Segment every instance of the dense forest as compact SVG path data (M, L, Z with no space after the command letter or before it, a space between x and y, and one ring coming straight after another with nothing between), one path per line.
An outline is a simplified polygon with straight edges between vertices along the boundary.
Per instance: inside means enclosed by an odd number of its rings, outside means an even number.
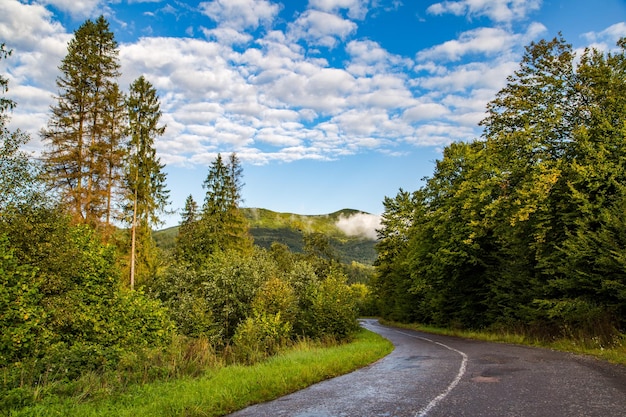
M508 79L506 85L488 105L481 139L447 145L434 171L421 188L413 192L402 190L384 200L383 226L378 244L377 274L373 287L382 315L390 319L469 329L499 329L530 334L540 338L591 337L610 343L626 325L626 39L621 40L616 51L607 54L591 48L577 56L563 38L529 44L517 70Z
M169 203L167 179L155 149L155 140L165 133L157 90L142 75L125 92L116 80L120 77L117 44L105 18L83 22L69 43L67 54L59 66L58 91L47 125L40 132L44 150L36 159L21 149L32 138L24 132L7 128L11 110L18 104L7 98L8 78L0 76L0 275L0 410L8 410L35 401L47 392L76 394L82 388L73 381L105 374L119 387L129 383L199 375L214 363L250 363L263 359L294 342L309 339L333 343L348 340L357 328L358 307L363 305L368 290L363 283L348 284L349 266L342 264L323 233L304 234L301 253L293 253L285 244L276 243L264 248L254 244L247 220L240 208L243 171L236 153L224 158L219 153L207 169L204 202L187 199L173 248L167 252L157 247L152 235ZM11 52L1 45L0 59L10 59Z

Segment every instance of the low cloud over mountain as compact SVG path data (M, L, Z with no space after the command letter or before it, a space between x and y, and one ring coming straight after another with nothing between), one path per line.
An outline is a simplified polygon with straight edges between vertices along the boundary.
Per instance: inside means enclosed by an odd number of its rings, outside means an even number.
M346 217L342 215L339 218L336 223L336 226L348 236L360 236L368 239L375 240L377 239L377 234L376 229L381 228L381 220L380 216L366 213L357 213Z

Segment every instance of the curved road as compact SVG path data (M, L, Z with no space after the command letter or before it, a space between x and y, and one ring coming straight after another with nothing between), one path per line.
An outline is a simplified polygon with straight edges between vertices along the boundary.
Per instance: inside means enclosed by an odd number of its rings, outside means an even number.
M409 416L413 417L468 416L492 416L609 417L626 416L626 367L616 366L585 357L542 349L437 336L383 326L375 320L363 320L362 325L392 341L396 348L390 355L369 366L352 373L316 384L308 388L270 402L252 406L230 415L231 417L260 416L318 417Z

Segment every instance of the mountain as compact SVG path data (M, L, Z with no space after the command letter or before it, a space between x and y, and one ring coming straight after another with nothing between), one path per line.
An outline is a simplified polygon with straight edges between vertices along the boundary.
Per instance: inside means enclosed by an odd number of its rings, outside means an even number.
M330 239L330 243L342 261L349 264L353 261L368 265L372 265L376 257L374 234L370 221L376 217L360 211L351 209L344 209L333 213L321 215L302 215L290 213L282 213L260 208L241 208L244 214L250 223L250 232L254 239L255 244L261 247L268 248L275 242L284 244L293 252L301 253L303 249L303 234L308 233L323 233ZM157 246L163 249L172 249L175 244L175 240L178 230L177 226L155 232L154 236Z

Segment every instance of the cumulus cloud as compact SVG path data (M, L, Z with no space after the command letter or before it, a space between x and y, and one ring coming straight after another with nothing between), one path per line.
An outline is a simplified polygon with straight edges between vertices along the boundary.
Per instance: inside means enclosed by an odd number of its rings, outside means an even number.
M412 81L408 73L414 65L413 59L389 53L378 43L364 39L345 42L347 63L344 67L332 66L324 59L310 53L311 45L335 45L351 36L356 28L355 23L336 14L339 10L356 12L365 2L343 0L314 2L282 30L268 30L252 42L251 35L234 28L252 28L271 23L277 12L268 2L240 0L229 2L216 0L202 4L203 13L222 22L214 29L202 29L208 39L161 37L146 37L120 45L121 86L126 89L139 75L144 75L159 91L167 130L155 143L164 163L184 166L207 163L215 153L236 151L247 163L265 164L274 161L292 161L302 159L328 160L373 149L383 151L399 142L431 144L438 139L441 145L456 139L442 136L422 136L418 125L426 119L445 115L447 111L443 105L437 106L426 99L416 99L414 88L429 88ZM30 90L14 88L20 99L14 121L16 126L38 132L33 123L43 121L56 89L54 81L56 74L40 62L59 64L66 51L66 44L71 37L44 7L9 1L0 4L0 31L8 39L20 43L27 52L16 53L22 63L11 68L11 82L42 86ZM38 116L28 121L18 113L22 109ZM238 18L237 11L247 6L251 8ZM6 16L19 16L16 21Z
M616 46L616 42L621 38L626 36L626 22L619 22L599 32L588 32L582 35L590 44L590 46L602 51L606 51L610 50Z
M84 18L94 14L97 11L103 12L107 9L106 4L108 2L101 0L44 0L42 3L52 5L58 9L68 13L77 18Z
M354 237L361 237L372 240L377 240L377 234L376 230L381 228L381 220L380 216L366 213L356 213L349 216L345 216L341 215L338 219L335 225L347 235Z
M467 55L476 54L484 55L488 57L502 55L515 48L524 45L546 31L546 27L538 23L533 23L528 26L526 33L513 33L502 28L479 28L462 33L458 39L450 40L422 51L418 52L417 57L418 61L434 60L439 61L457 61Z
M346 46L346 51L351 58L346 67L347 71L357 76L361 76L376 75L391 72L398 72L398 69L407 69L413 67L413 62L411 59L392 54L383 48L376 42L369 40L352 40Z
M340 41L345 39L357 30L357 25L353 22L331 13L311 9L306 11L300 15L296 21L290 24L289 37L296 41L303 40L311 44L331 48L335 47Z
M367 6L368 2L363 0L309 0L309 7L328 12L334 13L346 8L348 17L356 19L364 19L368 11Z
M214 20L214 25L188 27L188 34L205 34L204 38L148 36L120 44L121 86L126 89L141 74L158 88L167 131L155 144L164 163L184 166L209 163L216 153L236 151L245 163L263 164L307 159L328 160L372 150L392 154L403 144L440 147L456 140L471 139L480 134L475 122L481 119L486 105L518 65L521 48L547 29L539 23L530 23L517 32L507 25L472 30L409 56L391 53L384 44L359 36L357 23L384 9L380 2L363 0L312 0L298 13L278 18L281 6L270 0L211 0L185 12L204 15L196 18ZM9 60L0 62L0 70L8 74L12 96L19 104L13 116L13 125L30 131L35 138L56 92L56 68L67 51L66 47L71 35L40 2L0 1L0 36L15 53ZM540 2L507 0L441 1L429 9L430 13L489 17L499 22L526 17ZM626 32L624 23L586 35L590 42L605 43ZM84 0L79 8L96 10L105 2ZM340 58L328 61L322 48L333 48ZM59 0L54 4L61 8L66 0Z
M465 55L470 54L478 54L493 55L509 48L516 36L502 29L496 28L479 28L462 33L459 39L455 39L425 50L419 52L417 56L418 60L435 59L443 59L452 61L456 61Z
M199 4L199 9L206 15L218 23L218 26L226 27L240 31L250 29L254 30L261 26L270 25L273 20L280 10L280 6L265 0L212 0L214 1L203 2Z
M485 16L496 22L508 22L526 19L531 12L540 9L543 0L459 0L457 1L446 1L434 4L428 7L427 12L435 15L439 15L449 13L459 16L476 17Z

